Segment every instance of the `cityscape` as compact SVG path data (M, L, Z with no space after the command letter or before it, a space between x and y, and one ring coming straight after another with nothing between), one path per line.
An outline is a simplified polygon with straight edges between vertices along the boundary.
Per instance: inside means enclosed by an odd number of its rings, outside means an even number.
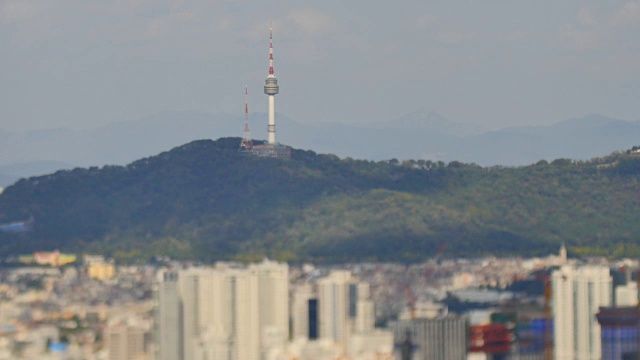
M634 134L636 123L613 120L594 114L571 121L622 141L609 153L583 159L557 157L517 166L485 165L448 159L446 154L418 152L408 145L427 141L420 129L431 132L429 140L438 146L448 142L473 144L527 143L548 135L535 129L523 135L509 127L494 131L446 120L435 113L412 112L398 120L395 128L372 124L370 133L350 123L317 125L312 114L313 140L326 147L335 139L382 154L388 144L415 154L413 158L356 159L296 146L295 122L277 112L275 98L283 84L284 109L333 108L330 100L304 98L299 63L318 65L318 60L333 64L332 54L323 55L311 36L333 38L342 49L373 48L377 54L391 58L402 52L396 47L355 41L345 28L328 15L335 4L330 1L326 13L312 8L289 12L285 19L241 30L224 50L245 55L230 57L216 84L229 85L225 72L253 73L254 57L268 64L262 90L266 106L253 99L255 80L244 81L244 111L231 117L235 136L207 132L131 162L74 167L50 160L48 164L15 163L5 168L32 166L30 170L0 176L0 232L0 360L627 360L640 358L640 147ZM617 11L581 4L572 25L563 26L560 41L572 41L574 51L592 56L605 40L631 37L620 35L640 24L640 2L620 3ZM141 37L121 42L133 48L166 35L192 51L203 33L197 31L186 41L170 26L198 23L197 5L171 1L162 5L117 3L109 11L122 22L168 13L172 19L152 23ZM394 99L390 77L424 67L397 63L383 71L360 73L369 59L347 69L326 65L344 77L354 76L363 82L362 91L381 90L366 116L384 111L381 99ZM23 22L51 9L8 2L0 5L0 26L19 28ZM34 130L18 140L0 130L0 140L14 153L34 139L45 138L52 151L62 145ZM477 40L482 35L433 32L431 50ZM304 37L304 47L283 52L293 59L281 62L298 75L280 78L279 40L292 45ZM443 23L435 16L424 15L410 27L427 32ZM474 101L461 95L460 100L442 102L467 117ZM359 99L344 85L328 89L319 92L336 92L346 102ZM224 33L243 26L222 20L206 30ZM511 44L540 36L516 32L497 42ZM239 104L243 92L226 91L224 103ZM231 14L250 5L231 1L221 9ZM397 15L372 6L366 10L384 17ZM181 132L178 112L170 118L175 133ZM185 108L196 107L197 99L185 94ZM636 107L619 105L620 113L635 113ZM620 65L620 72L634 73L635 66ZM503 131L517 135L506 142L499 136ZM490 73L485 64L474 70L474 74ZM248 46L258 37L265 44L269 47ZM143 90L136 99L143 108L146 94ZM313 81L314 89L324 82L322 74ZM172 52L186 64L195 60ZM404 26L402 19L390 23L390 28ZM433 79L455 77L434 72ZM592 135L578 131L587 144ZM274 3L262 16L283 5ZM266 108L255 117L249 110ZM293 98L304 104L288 107ZM97 40L101 29L89 34Z
M2 295L0 359L270 359L274 360L323 359L627 359L638 352L637 260L624 259L612 262L600 257L581 261L568 257L564 247L555 255L537 258L489 258L452 260L438 257L421 264L361 263L329 266L293 265L266 259L250 264L223 262L207 265L161 258L150 264L120 265L99 255L85 255L77 259L61 253L43 253L21 258L23 266L2 269Z

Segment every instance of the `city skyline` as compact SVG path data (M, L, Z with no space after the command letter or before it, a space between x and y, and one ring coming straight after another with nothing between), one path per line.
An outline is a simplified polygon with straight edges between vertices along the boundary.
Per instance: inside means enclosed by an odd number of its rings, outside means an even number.
M638 269L638 260L597 258L567 259L562 248L560 252L543 257L488 257L473 259L451 259L414 264L360 262L316 266L310 263L291 265L266 259L256 263L219 262L206 264L172 260L166 257L145 263L127 264L96 254L83 254L81 262L63 265L54 262L46 266L3 267L3 311L0 317L4 331L0 345L0 359L37 359L58 360L70 358L147 360L152 359L227 359L312 360L346 358L359 360L401 359L482 359L492 355L510 358L542 358L547 351L553 351L554 359L620 359L634 354L637 329L637 286L632 276ZM409 318L402 315L414 306L409 302L414 295L420 307L437 305L446 311L411 311ZM111 264L114 268L108 277L91 276L94 264ZM427 270L434 266L440 269L435 277L427 277ZM407 294L410 287L415 295Z
M640 57L635 32L640 24L640 1L539 3L533 4L469 3L454 5L411 2L398 6L393 4L285 2L265 4L247 1L217 3L170 1L114 1L97 4L9 0L0 5L0 45L7 55L2 69L2 130L18 131L65 127L84 130L117 121L128 121L169 110L238 113L243 101L232 89L248 83L255 93L264 76L265 31L271 20L278 37L280 80L287 85L278 111L302 123L370 124L391 119L421 108L436 111L455 121L491 128L547 124L591 113L599 113L626 120L637 120L640 73L635 65ZM261 110L267 104L253 106Z

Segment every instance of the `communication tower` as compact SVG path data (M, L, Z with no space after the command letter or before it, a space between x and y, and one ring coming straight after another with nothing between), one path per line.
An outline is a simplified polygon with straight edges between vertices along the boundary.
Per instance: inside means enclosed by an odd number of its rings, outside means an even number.
M242 143L241 141L240 148L240 152L249 152L253 149L253 145L250 133L249 124L248 119L249 121L248 102L248 87L246 84L245 89L245 122Z
M270 35L269 58L269 68L267 77L265 81L264 93L268 95L268 143L272 145L276 145L275 134L275 95L279 93L279 88L275 74L274 68L273 45L273 34L272 27L270 27Z
M251 151L251 154L258 157L270 157L284 159L291 159L291 148L280 144L276 142L275 109L275 95L279 93L279 88L275 74L274 67L273 44L273 31L271 26L270 28L269 59L269 68L267 77L265 81L264 92L268 97L268 140L266 144L258 145L254 145Z

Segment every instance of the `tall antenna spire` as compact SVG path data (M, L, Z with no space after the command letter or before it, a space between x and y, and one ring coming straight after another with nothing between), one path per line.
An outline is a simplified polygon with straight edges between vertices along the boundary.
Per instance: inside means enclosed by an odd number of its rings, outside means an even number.
M245 126L245 130L248 131L248 115L249 117L248 108L248 85L245 85Z
M273 45L272 24L270 24L270 39L269 58L269 76L275 76L274 67L273 47Z
M272 145L276 145L275 131L276 133L275 118L275 103L274 96L279 93L279 88L275 74L274 68L273 49L273 35L272 26L270 26L270 37L269 60L269 72L265 82L264 91L268 96L269 101L268 112L268 144Z
M240 151L250 151L253 147L249 126L248 98L248 87L249 86L245 85L245 123L243 137L240 147Z

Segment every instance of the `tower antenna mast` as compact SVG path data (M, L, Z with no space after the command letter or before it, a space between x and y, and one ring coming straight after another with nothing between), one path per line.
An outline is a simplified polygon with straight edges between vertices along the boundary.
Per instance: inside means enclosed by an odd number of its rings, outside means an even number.
M250 133L249 125L248 98L248 87L249 86L245 85L245 123L244 127L243 138L240 147L240 151L250 151L253 147L253 145Z
M274 77L275 77L274 65L273 48L273 32L271 24L270 27L270 39L269 58L269 70L268 75Z

